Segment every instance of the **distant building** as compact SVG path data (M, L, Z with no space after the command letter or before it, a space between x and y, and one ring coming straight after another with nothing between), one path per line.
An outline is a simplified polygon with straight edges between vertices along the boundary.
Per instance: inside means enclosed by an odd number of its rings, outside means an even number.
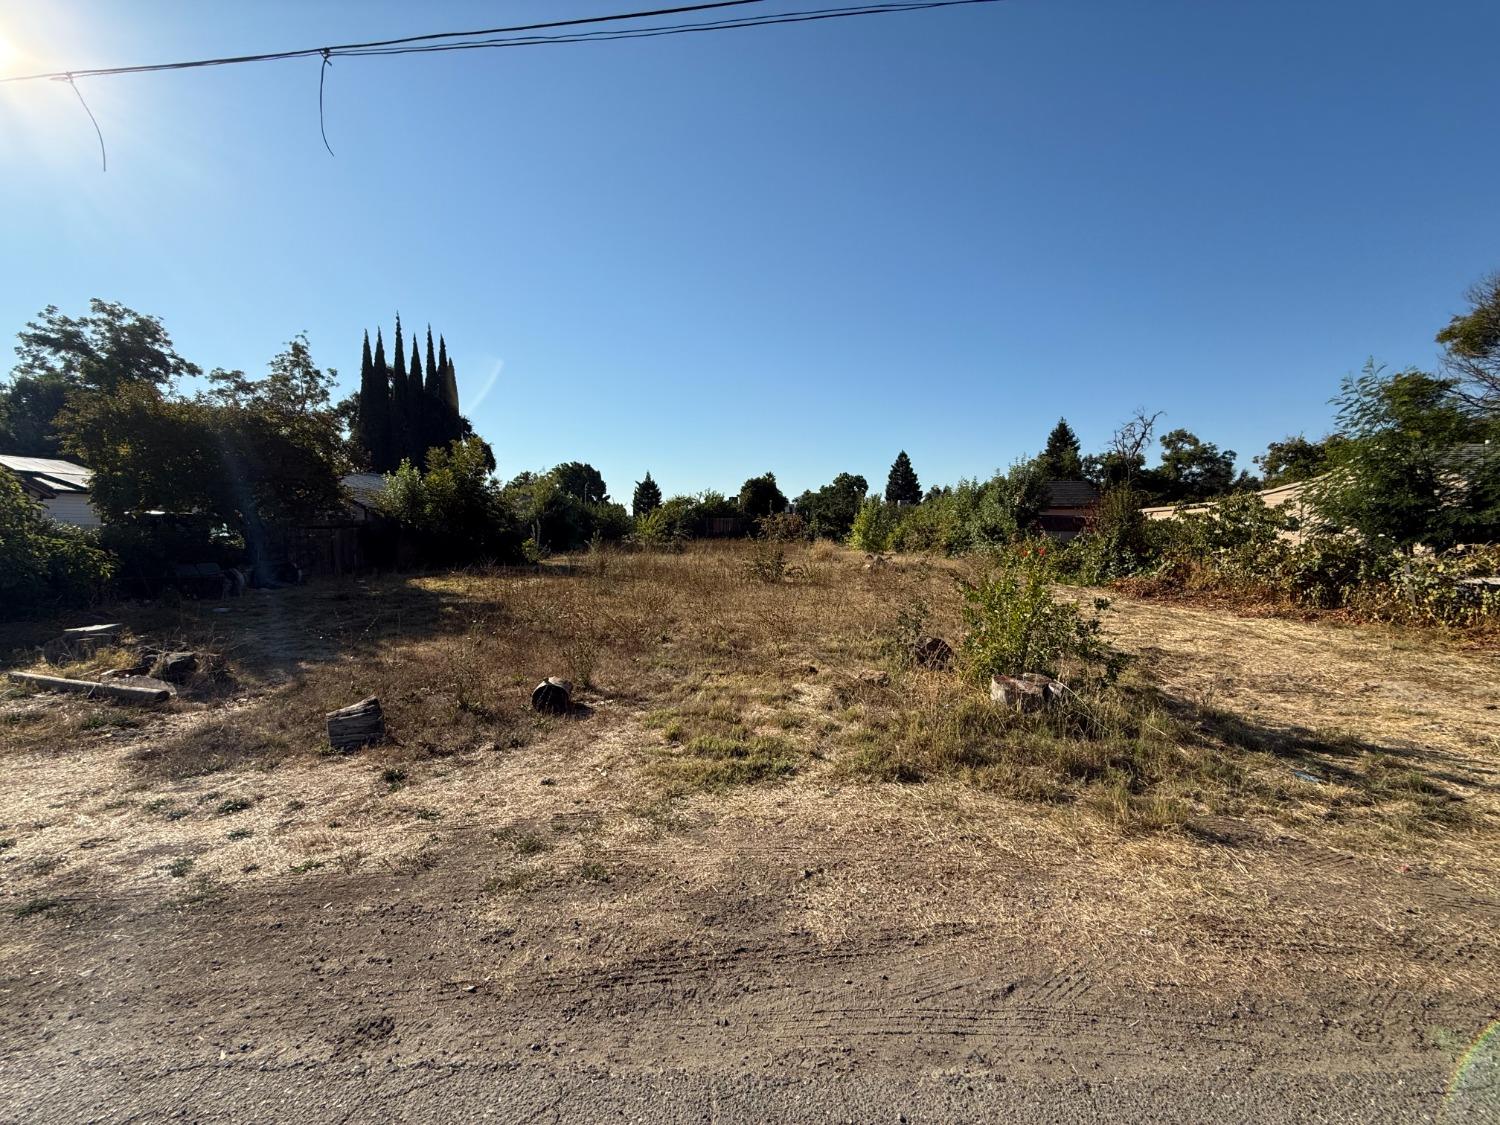
M1312 481L1299 481L1260 490L1257 494L1267 508L1279 510L1283 514L1296 520L1299 526L1311 515L1311 508L1304 493ZM1160 520L1171 519L1184 514L1199 514L1210 510L1212 502L1203 503L1154 506L1141 509L1143 515L1149 520ZM1300 538L1300 531L1283 532L1283 537L1291 539Z
M1045 506L1035 521L1038 529L1059 540L1069 540L1082 533L1101 496L1097 486L1087 481L1065 480L1050 480L1045 483L1046 497Z
M11 472L19 479L24 492L40 503L50 517L58 523L87 528L98 528L102 523L91 503L91 472L83 466L65 460L6 455L0 455L0 467Z
M350 498L349 516L358 523L367 523L378 513L378 499L386 488L387 478L383 474L371 472L358 472L347 474L340 481Z

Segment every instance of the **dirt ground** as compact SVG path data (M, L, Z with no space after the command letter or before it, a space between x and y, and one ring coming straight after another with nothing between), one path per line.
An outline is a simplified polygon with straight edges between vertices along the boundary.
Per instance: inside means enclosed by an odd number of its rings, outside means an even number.
M0 703L0 1121L266 1120L1049 1121L1500 1122L1495 1025L1500 1008L1499 656L1433 635L1236 617L1222 611L1116 600L1109 632L1167 697L1240 722L1267 746L1254 768L1281 778L1298 813L1206 814L1171 831L1126 831L1073 804L1029 805L957 778L875 784L841 771L843 736L860 718L830 699L836 685L871 664L880 615L920 593L951 632L950 573L916 563L872 576L855 557L809 557L792 593L741 582L727 554L685 563L616 563L592 576L328 584L211 606L127 613L137 635L207 637L230 658L232 682L200 685L160 712L16 693ZM668 769L661 724L710 689L754 732L780 732L801 756L788 777L716 789L681 785ZM1409 822L1334 800L1337 750L1398 759L1466 814L1452 823ZM317 753L317 714L373 690L389 703L394 745L338 756ZM542 671L592 665L580 718L532 719L524 699ZM630 645L575 630L532 645L527 613L609 620Z

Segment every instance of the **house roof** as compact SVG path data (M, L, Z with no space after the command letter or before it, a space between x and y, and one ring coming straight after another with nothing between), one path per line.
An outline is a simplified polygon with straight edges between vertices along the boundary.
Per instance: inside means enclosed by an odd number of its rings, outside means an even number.
M386 488L386 478L383 474L368 472L358 472L344 475L341 482L354 501L369 508Z
M1090 507L1098 502L1100 495L1099 489L1091 482L1072 480L1050 480L1045 483L1047 498L1047 506L1051 508L1074 509Z
M90 488L91 473L88 469L78 464L58 459L40 458L0 454L0 466L9 470L22 479L23 483L37 488L51 495L63 493L77 493L86 494Z

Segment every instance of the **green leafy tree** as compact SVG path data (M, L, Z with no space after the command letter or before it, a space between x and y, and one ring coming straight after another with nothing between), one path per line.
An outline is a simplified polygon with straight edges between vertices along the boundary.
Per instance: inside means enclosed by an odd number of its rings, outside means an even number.
M562 464L553 469L551 475L561 490L586 504L602 503L608 500L606 484L599 471L589 464L575 461Z
M55 431L55 419L64 407L69 389L68 380L59 374L15 375L7 386L0 388L0 450L11 454L37 457L56 458L62 455L60 439Z
M63 448L55 425L70 393L111 393L122 386L138 384L167 388L180 376L200 374L200 369L179 355L160 320L118 304L94 299L86 316L72 317L49 305L18 334L17 359L9 384L0 390L0 451L32 456L61 457Z
M1492 542L1500 532L1500 424L1461 392L1460 382L1412 369L1388 375L1371 363L1359 377L1346 378L1336 402L1343 440L1329 454L1328 471L1308 488L1308 497L1319 518L1335 527L1357 531L1369 541L1404 548L1420 543L1440 550L1461 542Z
M923 494L916 474L907 453L902 449L898 454L889 472L885 493L885 501L898 506L916 505L921 502Z
M87 315L75 318L61 313L56 306L49 306L33 321L29 322L18 337L16 374L32 376L51 375L62 377L70 387L110 392L129 384L145 384L160 388L170 386L178 377L201 374L201 369L178 354L161 321L120 304L93 299Z
M1329 448L1340 440L1335 434L1318 441L1311 441L1299 434L1269 443L1265 453L1257 456L1252 460L1260 468L1266 487L1278 486L1312 479L1322 473L1326 466Z
M661 490L648 471L642 481L636 483L632 499L632 513L638 520L661 506L662 502Z
M1500 410L1500 271L1473 285L1466 295L1471 305L1469 312L1455 316L1435 338L1444 347L1446 368L1457 381L1461 393L1490 414Z
M742 486L738 495L738 512L746 520L754 521L769 515L786 511L789 502L778 486L774 473L768 472L760 476L747 479Z
M867 481L863 476L840 472L833 481L815 492L807 491L797 498L795 508L805 521L812 536L841 540L848 537L857 514L869 490Z
M333 374L316 368L301 336L273 360L264 379L250 381L238 372L215 372L213 391L187 399L165 397L148 384L125 385L110 395L73 396L58 423L67 450L93 469L92 500L110 530L148 538L161 522L149 513L163 510L178 520L191 520L206 534L221 528L242 543L252 565L262 571L273 562L271 530L329 514L343 502L340 478L346 466L338 412L328 403Z
M1080 480L1084 474L1079 438L1065 419L1060 419L1050 433L1040 460L1040 468L1047 479L1060 480Z
M1233 488L1236 482L1234 467L1236 453L1231 450L1220 451L1216 444L1204 442L1187 430L1179 428L1164 434L1160 440L1163 452L1160 466L1150 476L1153 489L1162 500L1169 502L1198 501L1225 494Z

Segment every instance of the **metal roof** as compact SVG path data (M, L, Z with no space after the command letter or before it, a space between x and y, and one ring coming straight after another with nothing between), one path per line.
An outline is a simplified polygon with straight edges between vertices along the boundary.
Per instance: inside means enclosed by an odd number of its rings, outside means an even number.
M6 455L0 454L0 465L21 477L58 492L89 492L91 476L90 470L76 463L55 459Z

